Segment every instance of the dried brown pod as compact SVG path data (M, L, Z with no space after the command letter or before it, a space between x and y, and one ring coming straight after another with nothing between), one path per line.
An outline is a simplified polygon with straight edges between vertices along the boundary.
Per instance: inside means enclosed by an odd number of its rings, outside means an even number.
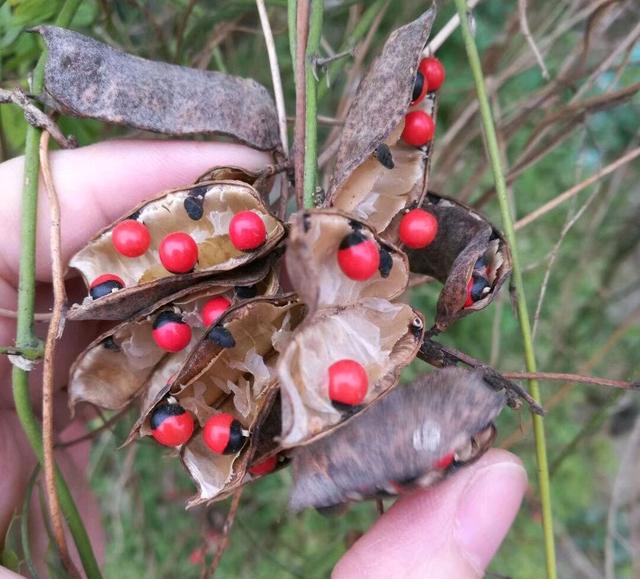
M386 393L397 384L401 370L414 358L422 342L424 322L422 316L406 304L395 304L380 298L367 298L352 306L322 309L307 319L295 333L291 342L281 356L277 367L282 399L282 447L287 448L309 443L340 425ZM328 367L342 359L354 360L365 368L368 378L368 388L362 406L346 408L332 404L328 394Z
M72 319L123 319L150 303L207 278L241 267L269 253L284 235L284 227L278 219L269 213L255 190L248 184L238 181L210 181L170 191L152 201L141 204L128 215L123 217L103 230L70 260L69 266L80 270L88 289L94 279L104 274L117 275L124 283L124 288L95 299L88 297L82 303L71 308L68 316ZM185 232L193 238L198 248L198 260L192 272L181 274L173 274L166 270L160 261L158 248L165 236L176 231ZM240 251L231 243L228 232L230 220L239 211L252 211L261 216L266 228L266 240L258 249L248 252ZM112 244L112 233L117 224L133 217L146 225L151 237L150 247L143 255L133 258L122 256Z
M325 508L363 499L398 494L417 487L431 486L454 471L459 466L477 459L490 447L496 433L492 422L504 406L504 395L494 390L483 381L481 373L448 367L424 376L408 385L401 385L337 431L311 444L295 449L292 454L293 482L289 506L296 511L309 507Z
M287 273L293 287L312 313L319 308L357 303L364 298L377 297L392 299L400 295L406 288L409 274L406 256L395 247L379 238L366 223L358 221L332 209L303 211L294 214L291 219L285 258ZM338 265L338 254L342 241L353 232L361 234L364 239L376 241L380 257L380 265L377 272L370 278L364 281L358 281L348 278Z
M257 295L268 296L274 295L278 289L277 273L266 270L267 260L261 269L254 270L253 276L218 283L205 282L184 290L161 300L137 314L133 319L125 321L97 338L78 357L70 370L69 385L69 403L72 409L79 402L90 402L102 408L115 410L125 407L143 390L156 370L161 366L163 375L178 371L189 354L189 345L177 353L170 353L158 347L152 336L154 322L160 312L178 312L191 330L192 336L190 344L194 346L207 330L202 318L202 308L207 301L215 297L224 296L234 305L243 300L247 288L252 288Z
M305 308L293 295L274 298L257 298L247 301L229 309L216 324L207 330L177 367L159 367L150 378L141 405L140 416L129 435L128 442L140 435L149 435L151 430L147 420L154 406L168 395L172 395L202 423L211 414L212 410L231 400L236 412L245 417L252 413L254 400L276 380L275 366L280 352L284 350L293 332L304 316Z
M425 248L412 250L407 247L406 252L409 259L411 272L433 277L444 284L438 300L434 330L443 331L456 320L475 311L483 309L491 303L511 271L511 255L507 244L501 233L481 214L454 199L429 192L421 207L436 216L438 223L438 233L433 242ZM469 280L479 281L483 287L472 303L467 305Z
M35 29L43 36L48 49L45 71L45 100L58 112L171 135L184 136L199 134L218 134L232 137L257 149L272 150L280 148L280 142L276 110L269 92L256 81L217 72L200 70L144 59L130 55L76 32L52 26L41 26Z
M431 145L416 147L404 143L400 138L404 127L404 118L407 112L420 110L426 112L435 120L437 96L431 92L425 99L411 107L411 102L418 65L429 35L436 11L434 6L417 19L393 32L361 82L346 119L328 192L326 203L369 223L378 232L383 232L396 213L409 205L419 203L426 192Z

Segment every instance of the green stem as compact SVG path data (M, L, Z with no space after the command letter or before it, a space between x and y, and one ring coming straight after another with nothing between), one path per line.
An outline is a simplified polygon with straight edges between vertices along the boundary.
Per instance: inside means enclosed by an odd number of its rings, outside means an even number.
M498 143L477 47L469 26L466 0L455 0L468 59L474 78L488 153L493 174L506 238L511 248L513 271L513 279L517 300L517 308L524 349L526 367L529 372L536 372L535 355L521 269L518 255L517 240L513 224L513 220L507 196L506 185L501 163ZM546 568L548 579L555 579L557 575L548 463L543 418L532 414L538 473L538 479L542 508L543 528L546 559ZM531 395L541 404L540 388L537 380L529 380Z
M41 359L44 353L42 345L41 344L36 347L26 347L21 349L13 347L0 347L0 355L10 355L19 356L31 361L35 361Z
M39 342L33 331L35 304L35 284L37 206L39 167L39 148L40 130L28 125L26 135L24 167L24 185L22 201L20 270L18 292L18 313L16 337L16 349L21 350L38 347ZM102 577L93 552L89 539L71 494L58 468L56 474L56 481L61 507L79 553L86 574L90 579ZM39 461L43 464L43 452L41 426L33 411L29 388L29 373L15 366L12 373L13 383L13 394L16 411L22 427ZM80 0L66 0L54 24L60 26L68 26L80 4ZM34 70L31 92L37 94L42 92L44 84L44 70L46 55L42 54Z
M344 52L355 46L359 40L365 36L370 29L373 22L378 14L390 0L377 0L368 7L359 19L351 34L348 36L348 40L344 41L336 52L339 53ZM346 57L333 61L328 65L326 75L329 80L334 83L337 76L340 71L350 59ZM329 90L329 86L325 81L318 86L318 100L321 101Z
M306 52L305 73L306 95L305 118L304 189L304 207L313 209L316 183L317 161L317 83L314 73L314 64L313 59L317 57L320 44L323 18L324 0L311 0L311 9L309 21L309 32Z

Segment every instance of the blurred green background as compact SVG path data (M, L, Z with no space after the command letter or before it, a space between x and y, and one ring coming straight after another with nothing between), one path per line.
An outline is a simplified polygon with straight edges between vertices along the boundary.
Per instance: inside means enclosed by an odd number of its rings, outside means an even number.
M639 145L640 102L637 94L623 101L596 100L640 81L639 9L636 2L528 1L528 23L550 74L545 80L521 31L517 1L482 2L474 12L477 38L496 114L505 163L512 171L509 194L519 219ZM535 343L539 369L637 380L640 343L640 166L629 163L517 233L529 307L532 318L544 286ZM640 461L638 395L599 387L543 382L559 563L561 577L602 577L605 557L613 558L618 577L640 577ZM186 512L183 505L195 489L177 461L148 441L117 451L134 419L133 413L96 438L92 453L90 480L100 499L108 537L106 577L199 577L198 554L205 548L207 561L213 555L228 503ZM268 63L256 7L252 0L212 1L90 0L82 3L71 27L142 57L219 70L254 78L271 88ZM290 473L282 471L247 488L220 570L220 577L326 577L347 546L377 518L374 503L354 505L345 516L327 519L311 511L292 516L286 509ZM460 34L455 31L437 52L448 73L441 93L430 188L476 204L499 226L500 220L475 109L474 90ZM413 19L429 5L416 2L365 2L326 0L322 55L356 46L356 57L342 60L320 102L320 114L339 121L363 71L394 28ZM490 569L496 574L519 578L543 577L544 556L529 413L506 410L498 420L499 441L525 460L532 487L514 527ZM500 298L486 310L456 323L442 340L505 371L524 370L519 329L505 287ZM25 85L41 49L37 37L21 33L26 28L53 20L62 3L58 0L0 0L0 74L5 88ZM275 37L289 115L294 111L293 75L288 44L285 0L267 1ZM0 107L0 160L22 154L25 129L22 113L10 104ZM84 144L133 133L91 121L64 118L61 126ZM430 284L411 291L410 301L432 319L439 288ZM439 30L454 13L453 2L442 1L433 31ZM339 125L320 123L320 142L323 146L337 138ZM406 380L428 369L416 361L405 373Z

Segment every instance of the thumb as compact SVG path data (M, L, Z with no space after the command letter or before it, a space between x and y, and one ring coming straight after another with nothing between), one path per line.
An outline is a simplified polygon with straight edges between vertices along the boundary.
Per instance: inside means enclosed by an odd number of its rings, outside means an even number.
M465 468L445 482L433 488L419 491L398 500L342 558L334 569L332 579L383 578L431 578L454 577L462 579L480 577L503 541L517 513L527 486L527 475L519 459L508 452L493 449L476 463Z

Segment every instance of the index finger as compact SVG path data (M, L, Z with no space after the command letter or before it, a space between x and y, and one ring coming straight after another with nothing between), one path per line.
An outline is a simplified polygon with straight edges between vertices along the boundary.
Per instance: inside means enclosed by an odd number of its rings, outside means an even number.
M51 152L51 168L61 210L62 259L65 263L98 231L144 200L155 197L164 190L192 183L198 176L214 166L234 166L257 171L271 162L270 155L239 144L183 141L152 141L128 140L104 142L73 150ZM20 214L24 159L20 157L0 164L0 182L3 186L3 198L0 207L0 220L6 233L0 248L0 277L14 286L17 282L20 250ZM49 204L46 194L40 194L38 204L37 251L36 275L39 281L50 281Z

